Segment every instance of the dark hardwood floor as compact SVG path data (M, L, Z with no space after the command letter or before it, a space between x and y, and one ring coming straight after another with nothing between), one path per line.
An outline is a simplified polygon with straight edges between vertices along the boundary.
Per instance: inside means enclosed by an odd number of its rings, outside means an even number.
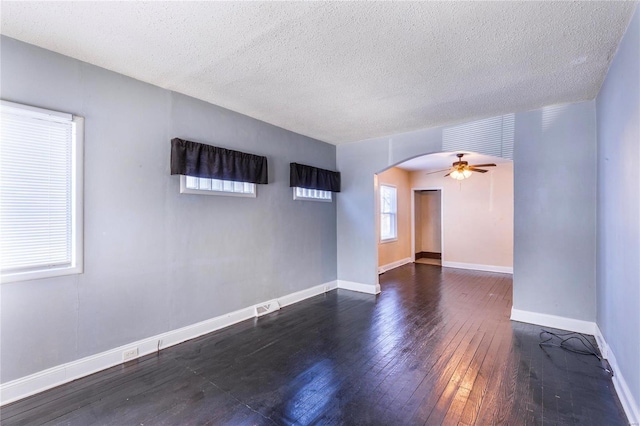
M381 275L382 294L375 296L340 290L306 300L256 320L250 320L123 365L118 366L3 407L0 412L2 425L62 424L165 425L187 424L234 425L254 424L435 425L544 424L619 425L627 424L611 380L596 357L572 353L557 347L539 347L541 327L509 321L512 288L510 275L451 269L411 263Z

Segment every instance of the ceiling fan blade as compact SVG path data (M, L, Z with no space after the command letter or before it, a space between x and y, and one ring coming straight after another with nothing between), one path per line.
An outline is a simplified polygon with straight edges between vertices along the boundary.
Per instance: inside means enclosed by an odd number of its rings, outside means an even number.
M448 173L445 175L443 176L445 177L449 176L451 173L452 172Z
M475 164L469 166L471 167L495 167L496 165L497 164L489 163L487 164Z
M425 173L425 175L435 174L436 173L440 173L444 171L451 170L448 168L446 169L444 169L436 171Z
M467 168L469 169L468 170L475 172L484 173L486 173L488 170L479 169L472 166L471 166Z

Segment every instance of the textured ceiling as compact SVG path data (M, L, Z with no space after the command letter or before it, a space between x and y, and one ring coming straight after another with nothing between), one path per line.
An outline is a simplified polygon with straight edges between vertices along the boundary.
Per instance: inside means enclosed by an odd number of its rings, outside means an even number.
M636 4L631 2L236 2L1 2L1 33L171 90L183 93L305 135L336 144L566 102L595 98Z

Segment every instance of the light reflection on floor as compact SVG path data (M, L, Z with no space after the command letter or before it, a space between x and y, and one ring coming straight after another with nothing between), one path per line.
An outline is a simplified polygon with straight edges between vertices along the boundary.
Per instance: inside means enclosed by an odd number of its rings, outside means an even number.
M334 364L330 359L325 358L319 361L296 377L295 381L302 376L309 381L299 388L293 396L288 401L285 410L286 416L291 419L297 419L298 423L305 424L319 416L333 400L337 389ZM313 399L315 404L308 404Z

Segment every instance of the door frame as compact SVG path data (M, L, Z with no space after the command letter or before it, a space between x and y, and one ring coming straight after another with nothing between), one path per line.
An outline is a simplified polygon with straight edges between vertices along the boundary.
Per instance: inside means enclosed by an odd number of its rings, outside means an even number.
M415 262L415 256L416 252L415 243L415 196L416 191L436 190L441 192L440 193L441 200L440 198L441 207L440 211L441 217L441 224L440 228L441 236L441 249L442 255L441 260L444 264L444 248L445 244L444 237L444 215L445 211L444 206L444 188L440 186L439 187L433 186L435 187L425 187L411 188L411 256L412 262Z

